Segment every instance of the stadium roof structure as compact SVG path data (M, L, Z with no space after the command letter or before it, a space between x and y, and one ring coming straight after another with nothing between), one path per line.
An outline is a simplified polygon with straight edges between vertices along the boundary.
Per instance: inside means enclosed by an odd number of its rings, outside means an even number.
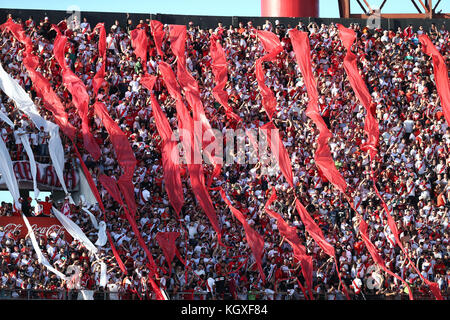
M382 13L382 9L389 0L383 0L379 8L381 18L404 19L423 19L450 18L450 13L442 13L442 10L438 11L441 0L410 0L418 12L410 13ZM366 0L355 0L357 4L362 8L363 14L351 13L351 0L338 0L339 10L341 18L359 18L366 19L376 12L375 11ZM394 2L399 0L390 0Z

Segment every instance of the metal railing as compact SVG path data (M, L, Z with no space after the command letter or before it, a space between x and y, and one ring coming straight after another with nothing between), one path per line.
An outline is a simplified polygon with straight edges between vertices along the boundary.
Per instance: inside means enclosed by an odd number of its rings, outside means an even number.
M51 291L49 290L23 289L0 289L0 300L148 300L152 298L147 295L128 292L94 291L92 290L68 290L64 289ZM272 294L268 294L264 291L248 292L244 297L240 296L234 297L229 293L212 295L206 292L178 292L168 295L170 300L265 300L306 300L303 295L292 295L287 292L279 292ZM380 295L366 294L357 296L350 295L351 300L409 300L408 294L394 295ZM345 296L340 294L325 294L314 294L314 300L346 300ZM415 300L434 300L434 297L430 295L422 295L418 293L414 295ZM449 301L449 295L444 294L443 298Z

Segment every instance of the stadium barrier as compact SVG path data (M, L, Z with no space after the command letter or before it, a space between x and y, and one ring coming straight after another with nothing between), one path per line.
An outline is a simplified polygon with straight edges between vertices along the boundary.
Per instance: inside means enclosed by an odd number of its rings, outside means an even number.
M85 290L47 290L25 289L5 289L0 289L0 300L85 300L85 296L89 300L149 300L134 293ZM296 300L305 300L301 294L295 297L287 292L280 292L273 294L268 294L263 291L252 291L246 300L262 301L265 300L283 300L287 301ZM211 296L206 292L179 292L170 296L170 300L194 300L198 301L207 300L212 300ZM394 295L382 295L369 294L361 295L357 297L350 293L351 300L409 300L408 294ZM314 300L346 300L344 295L325 294L314 294ZM434 300L433 295L414 294L415 300ZM233 300L231 294L227 293L222 296L213 298L213 300ZM444 295L444 299L449 301L449 295Z

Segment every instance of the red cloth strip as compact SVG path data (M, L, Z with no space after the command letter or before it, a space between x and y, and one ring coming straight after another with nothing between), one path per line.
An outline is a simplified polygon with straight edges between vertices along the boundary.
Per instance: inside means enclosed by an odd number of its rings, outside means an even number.
M132 46L134 50L134 53L137 57L141 59L141 61L144 71L146 71L147 54L148 46L148 38L145 29L133 29L130 34L131 38Z
M33 46L30 38L24 32L21 25L14 23L11 17L7 22L0 26L0 30L9 30L17 40L25 46L25 52L23 55L23 63L28 72L34 88L38 96L42 98L44 103L44 107L53 114L55 121L61 129L65 135L74 140L76 133L76 129L68 120L68 116L59 98L53 90L49 81L38 72L35 70L41 65L38 57L32 53L33 51Z
M262 261L261 261L264 251L264 241L263 237L252 228L248 223L244 215L237 209L232 205L230 200L227 197L224 190L220 187L218 187L219 192L223 200L227 205L233 214L239 221L243 225L246 236L247 242L252 252L254 257L263 282L265 282L265 276L264 272L262 268Z
M100 87L101 87L104 80L105 75L106 63L106 33L104 25L104 23L98 23L96 27L95 26L94 31L98 29L99 31L99 36L98 49L99 55L102 59L102 64L100 69L95 75L92 83L93 87L94 96L96 96Z
M159 64L159 69L171 97L176 100L176 106L178 122L178 128L180 131L180 138L184 148L185 153L190 155L187 160L187 165L189 173L191 185L196 198L199 204L207 216L217 234L219 243L221 243L221 232L214 206L205 186L205 181L201 164L194 163L195 157L200 155L200 150L197 142L194 138L193 120L192 120L186 107L182 101L181 93L173 71L167 63L161 61Z
M364 80L360 74L357 65L357 56L351 51L351 47L356 38L356 34L354 30L343 27L341 24L337 24L339 31L339 36L343 44L347 51L344 61L344 67L350 83L357 98L366 110L364 129L367 136L367 140L361 149L369 152L371 159L373 159L377 153L378 140L379 136L379 130L378 123L375 117L375 105L372 103L370 94Z
M231 108L228 103L228 94L224 89L226 85L228 79L227 75L228 75L227 63L226 56L224 50L219 41L217 37L213 35L210 38L210 49L209 54L212 60L211 67L213 73L215 77L216 86L213 89L213 95L216 100L224 107L227 117L241 123L242 120L239 116L235 114Z
M141 78L141 84L150 91L151 97L151 103L157 129L163 141L162 152L162 161L164 172L164 180L165 188L172 206L178 215L180 214L184 202L184 198L179 165L180 163L177 145L177 141L172 141L172 135L173 133L169 123L158 102L152 91L156 78L147 74Z
M162 44L164 37L165 33L163 29L163 24L160 22L156 20L151 20L150 23L150 27L151 31L155 44L156 49L159 56L160 54L161 58L165 55L164 54L162 50Z
M257 35L263 46L265 51L269 53L257 59L255 63L255 72L259 90L262 98L262 104L269 118L272 119L273 114L276 110L277 101L273 93L270 89L265 83L264 72L263 67L263 63L269 61L273 61L279 53L283 51L283 48L279 39L277 35L269 31L257 30Z
M279 232L291 246L294 252L294 257L300 262L302 269L302 273L305 279L306 284L309 289L310 293L310 298L313 299L312 295L313 285L312 277L313 275L313 267L312 260L311 256L307 255L305 247L302 245L297 233L297 229L291 226L285 221L281 215L274 211L268 208L277 198L275 189L272 185L272 193L265 205L265 210L272 218L276 219Z
M55 58L62 70L63 82L72 96L72 100L82 121L82 132L85 150L86 149L96 162L101 157L101 151L92 134L90 131L88 116L90 98L87 92L86 87L81 79L78 78L72 71L67 64L65 58L65 47L67 43L67 37L62 35L57 27L53 25L52 29L56 30L57 34L54 44L53 50Z
M284 176L291 187L293 187L293 174L292 170L291 161L286 149L279 135L278 130L275 126L272 121L271 121L260 127L260 129L267 138L268 143L270 146L272 153L274 153L279 165L281 171Z
M430 281L424 277L416 265L412 262L408 253L404 247L400 239L397 227L395 221L392 216L388 207L384 201L377 188L375 179L373 177L373 171L372 174L372 180L375 191L377 195L381 201L387 217L389 227L395 238L397 244L403 252L408 259L410 264L415 270L416 272L430 289L433 295L435 296L436 300L443 300L443 298L437 283Z
M343 284L341 279L341 275L338 264L339 263L336 257L334 247L326 241L323 234L321 229L311 217L304 206L300 202L297 198L295 200L296 208L301 220L305 227L305 229L324 252L335 260L336 269L339 279L339 280L342 285L342 289L348 300L349 298L348 293Z
M167 262L168 266L169 273L170 275L172 267L171 263L173 259L176 254L177 249L176 244L176 239L180 236L180 232L158 232L156 235L156 239L160 246L163 252Z
M320 132L317 141L317 149L314 156L315 163L327 180L343 193L345 193L347 186L346 182L337 169L331 154L328 144L328 140L332 137L331 133L320 114L318 103L318 93L316 83L313 74L310 52L310 46L308 33L300 31L296 29L291 29L289 33L294 51L296 56L297 63L302 73L308 95L309 101L306 111L306 115L315 123Z
M446 64L444 59L440 53L429 38L428 35L423 34L419 36L419 40L422 46L422 49L425 54L432 57L436 88L441 101L442 109L447 123L450 127L450 84L448 76L448 72Z

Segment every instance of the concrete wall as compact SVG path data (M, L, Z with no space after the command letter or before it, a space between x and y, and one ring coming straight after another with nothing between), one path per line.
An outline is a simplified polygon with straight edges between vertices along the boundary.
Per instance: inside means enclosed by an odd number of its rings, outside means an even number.
M362 25L366 25L366 20L362 19L319 18L296 18L252 17L210 16L186 15L173 15L153 13L144 14L136 13L130 13L129 16L133 22L133 26L137 25L140 19L153 19L158 20L165 24L176 24L187 25L191 20L194 24L204 28L215 28L220 21L224 26L228 27L229 25L238 26L239 22L245 22L252 21L254 25L264 25L266 18L273 23L277 19L286 25L290 24L292 26L297 25L300 20L306 23L313 21L319 24L323 23L338 22L348 27L350 23L358 23ZM7 14L11 13L15 19L27 20L31 15L35 21L43 20L47 15L52 23L57 23L72 14L65 11L47 10L4 9L0 7L0 22L2 23L6 21ZM432 22L440 28L442 24L449 30L448 19L382 19L381 24L383 29L396 29L400 27L404 28L411 24L416 28L422 24L427 31ZM86 18L93 28L98 22L104 22L108 29L114 23L117 19L123 27L127 20L127 13L99 12L95 12L81 11L81 19Z

